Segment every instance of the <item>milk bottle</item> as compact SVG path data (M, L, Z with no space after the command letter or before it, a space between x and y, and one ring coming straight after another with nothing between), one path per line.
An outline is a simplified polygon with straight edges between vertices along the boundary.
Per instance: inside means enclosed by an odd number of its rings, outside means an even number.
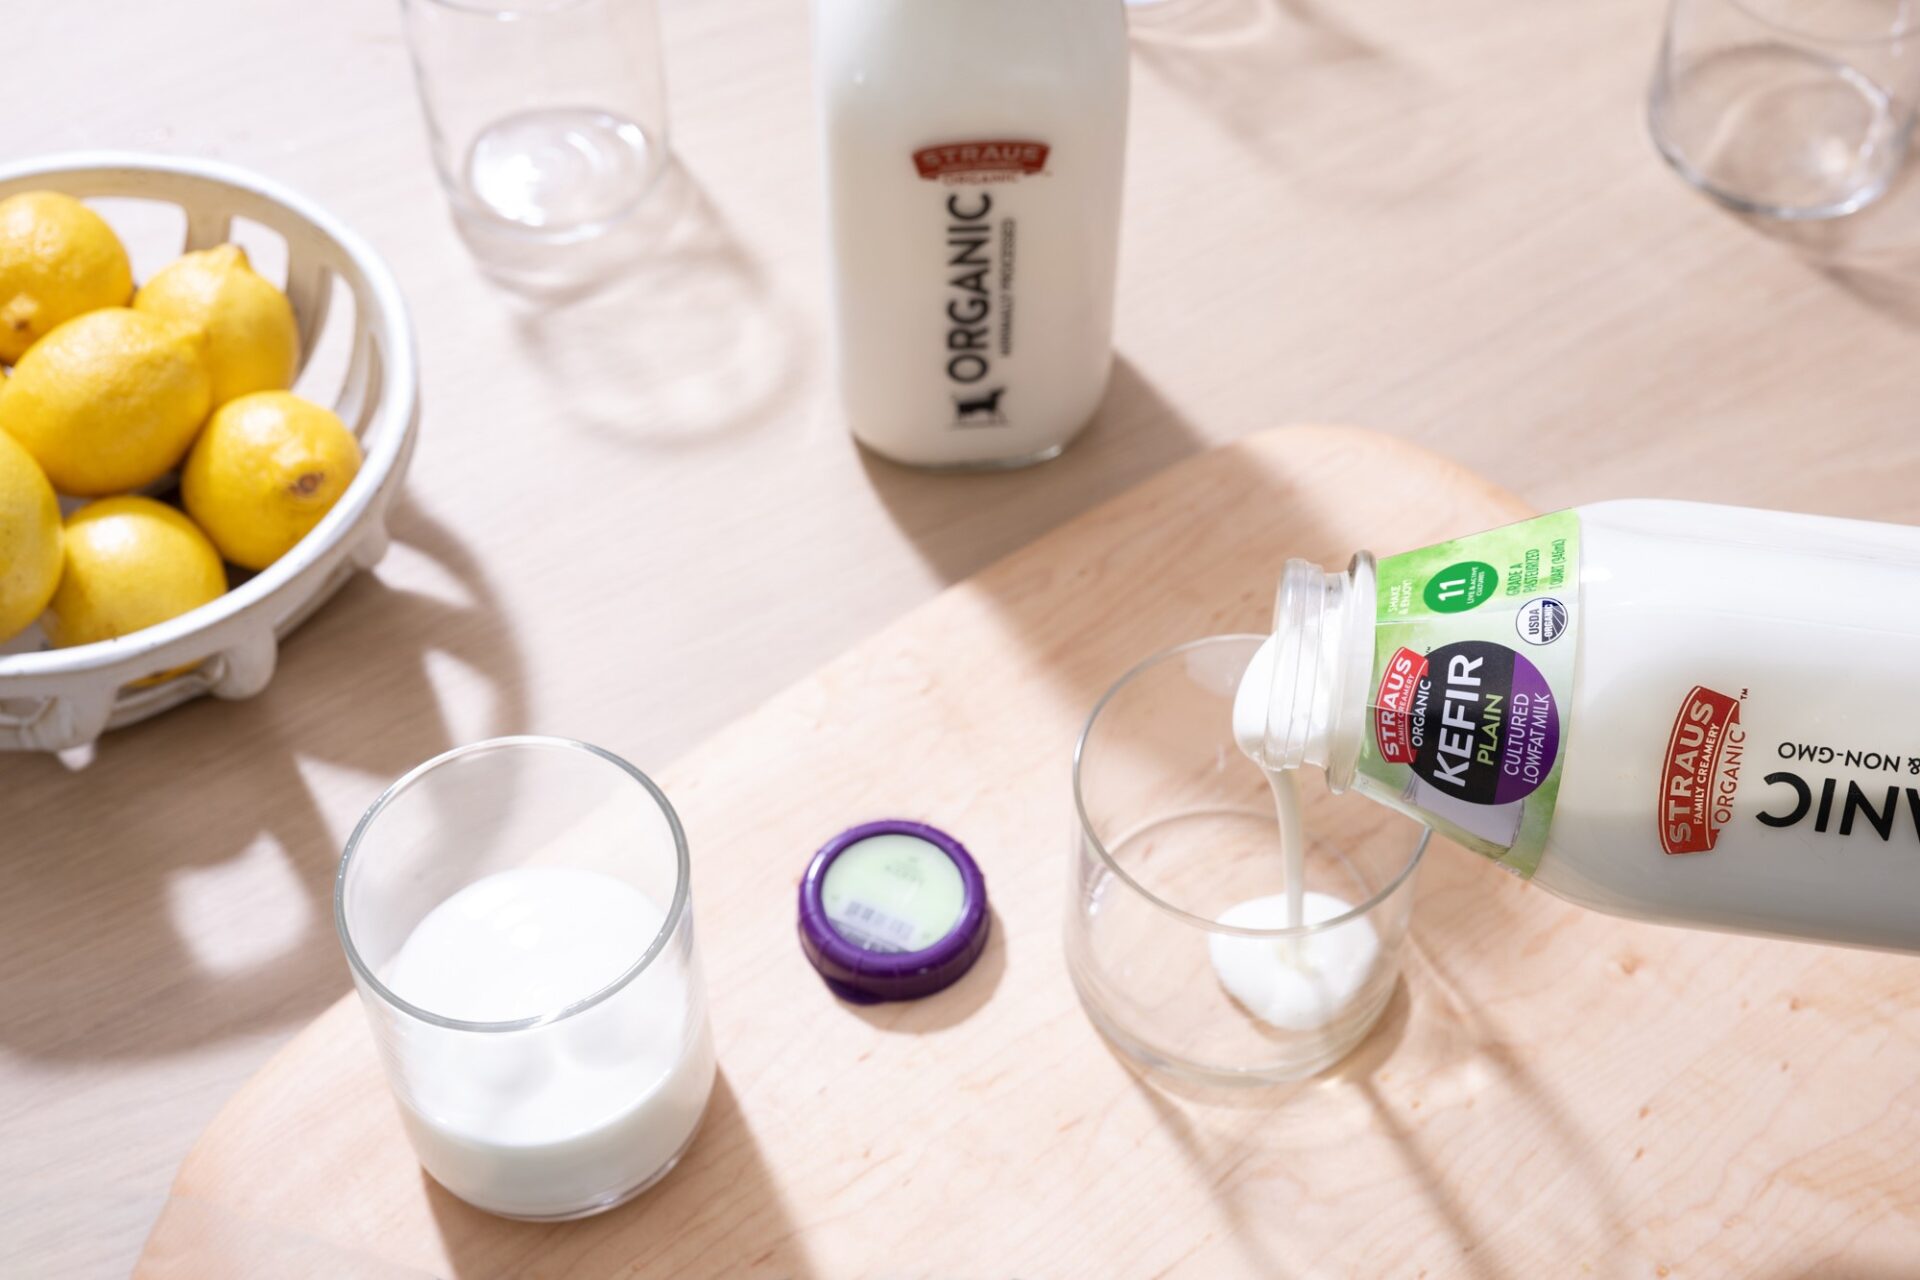
M1609 913L1658 922L1920 952L1920 529L1666 500L1592 504L1378 561L1362 552L1342 574L1290 561L1280 587L1275 633L1245 676L1234 729L1243 749L1268 768L1322 767L1335 791L1350 787L1415 817L1561 897Z
M1114 0L815 0L816 69L824 143L836 358L841 401L852 433L869 449L899 462L932 467L1010 467L1053 457L1087 423L1102 396L1111 363L1111 322L1127 100L1128 57L1123 6Z

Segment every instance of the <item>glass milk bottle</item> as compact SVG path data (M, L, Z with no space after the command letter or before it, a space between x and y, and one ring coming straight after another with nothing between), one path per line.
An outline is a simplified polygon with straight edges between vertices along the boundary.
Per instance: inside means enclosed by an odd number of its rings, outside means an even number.
M854 436L867 448L898 462L927 467L988 468L1024 465L1056 456L1093 416L1108 378L1127 103L1128 56L1123 5L1111 0L815 0L816 64L824 145L836 356L841 403Z
M1241 749L1269 768L1321 767L1335 791L1349 787L1421 820L1565 899L1622 917L1920 953L1920 529L1664 500L1593 504L1378 561L1363 553L1341 574L1290 561L1280 586L1275 633L1243 677L1233 712Z

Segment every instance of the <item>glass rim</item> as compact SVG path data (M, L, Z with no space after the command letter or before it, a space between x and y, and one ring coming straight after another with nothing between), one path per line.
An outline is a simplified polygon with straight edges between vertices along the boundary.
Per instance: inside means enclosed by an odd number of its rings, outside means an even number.
M1831 45L1866 46L1897 43L1915 32L1916 24L1903 5L1897 23L1887 30L1870 34L1829 34L1814 28L1792 25L1757 9L1753 0L1726 0L1730 5L1761 26L1794 38Z
M1151 668L1200 648L1230 640L1261 645L1268 637L1249 633L1228 633L1184 642L1149 656L1128 669L1102 695L1089 714L1074 746L1072 770L1072 786L1076 815L1082 837L1111 872L1153 906L1185 922L1208 931L1230 936L1268 940L1298 939L1336 928L1374 912L1404 884L1420 863L1434 832L1424 823L1404 866L1378 891L1340 915L1310 924L1272 928L1258 928L1230 925L1182 908L1144 886L1118 863L1099 836L1088 813L1082 787L1082 770L1087 743L1104 710L1120 693Z
M690 898L690 858L686 835L674 808L661 789L648 776L616 754L581 740L547 735L507 735L458 746L418 764L388 786L359 819L343 848L334 886L334 923L352 973L384 1002L415 1020L450 1030L481 1033L512 1032L557 1023L592 1009L623 989L648 968L678 930ZM391 805L433 771L465 757L491 751L526 749L574 751L598 758L626 774L650 795L667 821L673 839L676 864L675 889L659 930L631 965L601 987L557 1008L518 1019L491 1021L452 1018L421 1007L395 993L368 967L356 946L346 918L345 895L347 875L355 855L376 820Z

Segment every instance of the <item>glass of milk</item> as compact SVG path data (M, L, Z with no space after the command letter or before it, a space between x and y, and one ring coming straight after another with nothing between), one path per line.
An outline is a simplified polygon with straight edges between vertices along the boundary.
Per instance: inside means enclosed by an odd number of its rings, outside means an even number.
M1095 707L1076 748L1073 777L1078 822L1065 938L1070 972L1089 1017L1110 1040L1145 1065L1211 1083L1268 1083L1305 1078L1337 1062L1364 1039L1388 1006L1399 978L1418 865L1429 836L1424 825L1355 797L1333 797L1315 776L1295 793L1290 776L1279 782L1286 805L1277 808L1275 787L1236 744L1232 715L1239 681L1266 637L1224 636L1194 642L1150 658L1123 677Z
M687 841L668 799L645 775L607 751L566 739L514 736L461 747L418 766L378 798L348 840L336 882L334 918L404 1124L423 1167L443 1188L480 1209L510 1217L553 1221L592 1214L624 1202L664 1176L687 1149L700 1123L715 1077L715 1060L693 932Z

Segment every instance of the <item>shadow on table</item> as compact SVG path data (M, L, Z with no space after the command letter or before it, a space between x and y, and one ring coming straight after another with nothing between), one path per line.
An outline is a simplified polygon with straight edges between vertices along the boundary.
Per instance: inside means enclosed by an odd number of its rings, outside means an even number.
M1471 953L1473 941L1519 931L1522 894L1496 891L1473 894L1470 910L1416 915L1417 947L1379 1022L1354 1053L1310 1080L1264 1087L1208 1086L1144 1068L1114 1049L1162 1126L1175 1137L1199 1177L1260 1163L1310 1180L1313 1152L1352 1150L1381 1176L1404 1177L1450 1248L1447 1274L1498 1280L1531 1274L1502 1263L1486 1245L1515 1222L1526 1221L1534 1235L1554 1235L1556 1213L1616 1224L1628 1219L1603 1143L1582 1128L1550 1079L1543 1078L1472 988L1472 974L1455 975L1445 957ZM1525 1154L1556 1187L1549 1201L1493 1211L1447 1157L1446 1128L1430 1129L1426 1121L1446 1111L1471 1109L1482 1095L1522 1114L1521 1131L1533 1136ZM1235 1245L1260 1274L1286 1275L1286 1262L1265 1252L1273 1231L1260 1226L1279 1210L1257 1176L1216 1185L1213 1193L1235 1226ZM1452 897L1466 878L1488 873L1455 849L1458 858L1434 868ZM1448 1081L1477 1079L1473 1088L1422 1114L1421 1095L1431 1090L1446 1098ZM1610 1258L1597 1263L1596 1277L1626 1274L1627 1260ZM1309 1161L1289 1170L1287 1160Z
M1920 327L1920 165L1910 158L1884 196L1856 213L1829 220L1794 222L1729 211L1729 215L1760 235L1792 248L1810 265L1865 304L1909 327Z
M798 318L774 292L765 270L731 229L694 174L677 161L662 178L661 216L646 223L647 241L630 246L615 269L585 286L514 298L514 327L532 368L547 381L555 413L630 443L663 450L695 447L769 422L798 381L804 360L805 330Z
M1400 200L1421 198L1464 178L1468 157L1449 144L1443 122L1434 115L1436 88L1416 66L1353 23L1350 8L1311 0L1166 0L1132 9L1128 17L1135 54L1142 68L1213 120L1251 156L1269 167L1284 170L1303 188Z
M1297 1250L1280 1245L1285 1233L1272 1231L1270 1217L1275 1207L1257 1192L1249 1196L1246 1184L1216 1178L1211 1170L1238 1169L1259 1156L1269 1116L1277 1123L1298 1107L1312 1107L1331 1090L1347 1085L1367 1089L1365 1078L1393 1054L1405 1032L1411 1005L1404 980L1397 982L1381 1019L1356 1051L1326 1071L1304 1080L1263 1085L1204 1083L1141 1064L1102 1036L1103 1047L1124 1067L1138 1092L1154 1113L1156 1124L1173 1138L1194 1170L1212 1183L1211 1195L1232 1228L1231 1241L1250 1273L1281 1280L1297 1273ZM1354 1116L1352 1138L1359 1138L1366 1118Z
M841 1000L840 1007L883 1032L901 1035L918 1035L958 1026L983 1008L998 988L1007 966L1007 930L997 911L990 911L991 921L988 942L971 968L952 986L927 997L863 1005Z
M626 1205L589 1219L555 1224L515 1222L485 1214L454 1197L422 1173L428 1202L456 1280L480 1280L548 1274L582 1277L655 1274L697 1276L764 1276L808 1280L816 1274L798 1225L793 1220L724 1070L720 1071L696 1140L670 1176Z
M1059 458L1017 471L967 473L927 471L895 464L862 449L859 454L869 481L891 518L946 584L960 581L1059 525L1177 461L1202 451L1203 443L1196 432L1123 355L1116 358L1107 391L1089 427Z
M203 1200L175 1197L167 1199L134 1273L136 1280L211 1280L215 1277L271 1277L275 1280L442 1280L430 1272L392 1263L355 1247L281 1228Z
M480 565L452 535L419 508L404 502L393 515L394 555L423 557L441 583L434 594L397 590L374 575L359 575L283 645L278 675L265 692L243 703L204 699L102 738L90 766L71 772L51 755L0 758L0 821L8 881L0 909L0 1045L17 1053L65 1060L157 1056L267 1028L301 1023L339 995L348 978L332 923L331 886L345 833L329 830L306 773L335 765L362 775L368 803L389 780L454 743L431 669L445 658L490 692L489 732L518 731L527 719L522 658ZM239 919L227 907L235 881L244 882L258 911Z

